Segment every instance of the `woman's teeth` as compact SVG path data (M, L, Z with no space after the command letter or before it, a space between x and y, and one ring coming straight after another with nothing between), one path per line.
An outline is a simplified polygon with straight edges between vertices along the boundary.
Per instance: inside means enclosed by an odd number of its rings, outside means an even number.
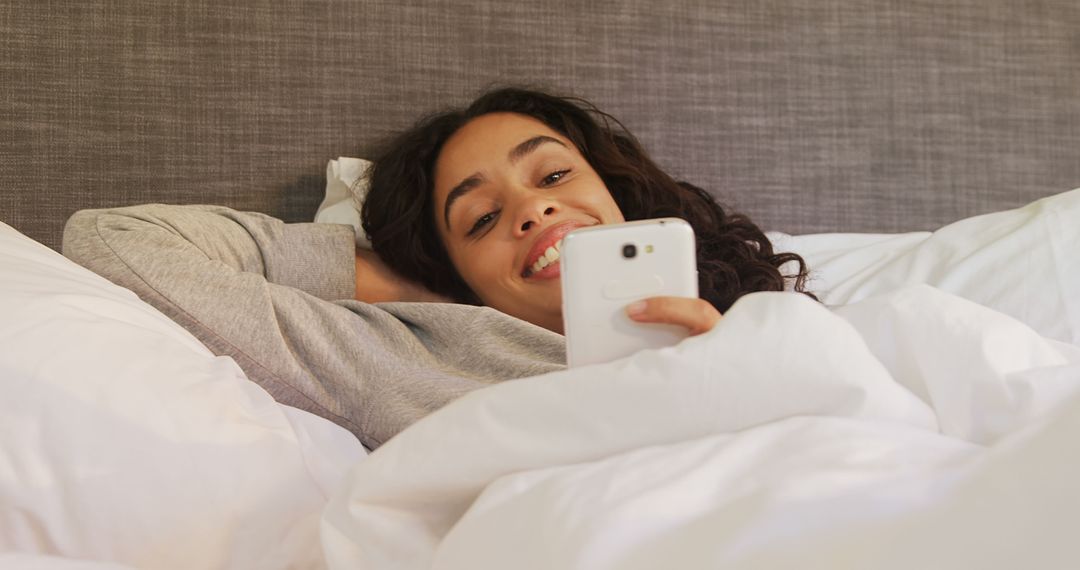
M562 240L560 240L552 246L548 247L545 251L530 268L531 273L536 273L559 260Z

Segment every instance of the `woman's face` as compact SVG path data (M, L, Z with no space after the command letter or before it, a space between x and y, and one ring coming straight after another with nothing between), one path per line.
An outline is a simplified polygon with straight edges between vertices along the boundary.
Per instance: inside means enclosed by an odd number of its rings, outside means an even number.
M534 118L512 113L495 113L477 117L458 130L445 144L435 164L434 196L436 225L456 270L485 305L557 332L562 332L560 269L558 251L563 235L578 227L621 222L625 220L602 180L570 141Z

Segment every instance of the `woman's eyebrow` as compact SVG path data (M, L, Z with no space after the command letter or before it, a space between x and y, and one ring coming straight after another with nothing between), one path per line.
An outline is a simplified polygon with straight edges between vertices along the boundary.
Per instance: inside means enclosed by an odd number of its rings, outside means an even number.
M448 230L450 230L450 224L449 215L452 204L461 197L481 184L485 181L484 177L477 173L467 177L455 186L450 192L444 205L444 221Z
M553 143L566 147L564 143L552 137L544 135L538 135L524 141L515 146L508 154L508 159L512 164L517 162L533 151L541 145L545 143Z
M452 204L460 198L483 183L485 179L480 174L476 173L465 178L450 191L444 206L444 221L448 230L451 230L449 215ZM516 163L543 144L548 143L554 143L567 148L564 143L552 137L544 135L539 135L530 138L516 145L508 154L508 159L512 164Z

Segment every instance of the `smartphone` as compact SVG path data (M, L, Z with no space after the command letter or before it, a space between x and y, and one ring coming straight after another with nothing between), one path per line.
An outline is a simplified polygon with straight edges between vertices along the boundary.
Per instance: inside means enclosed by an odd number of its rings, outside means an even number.
M660 218L617 224L594 226L574 230L565 236L560 251L563 323L567 346L567 366L574 367L611 361L647 348L658 348L676 344L688 335L687 328L675 325L634 322L626 315L626 307L635 301L654 296L698 297L698 287L694 231L687 222L678 218Z

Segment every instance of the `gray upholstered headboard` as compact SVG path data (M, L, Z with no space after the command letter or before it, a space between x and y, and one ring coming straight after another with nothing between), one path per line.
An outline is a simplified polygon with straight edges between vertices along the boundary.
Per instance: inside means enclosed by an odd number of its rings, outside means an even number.
M536 1L252 0L245 2L137 0L77 0L30 2L5 0L0 8L2 143L0 161L0 219L50 246L58 246L63 222L76 209L145 202L218 203L300 221L311 217L322 195L325 164L331 157L368 154L374 142L436 108L463 103L489 84L526 82L585 97L622 119L672 173L705 187L767 228L797 233L825 231L894 231L932 228L961 217L1011 206L1080 185L1080 4L1074 0L844 0Z

